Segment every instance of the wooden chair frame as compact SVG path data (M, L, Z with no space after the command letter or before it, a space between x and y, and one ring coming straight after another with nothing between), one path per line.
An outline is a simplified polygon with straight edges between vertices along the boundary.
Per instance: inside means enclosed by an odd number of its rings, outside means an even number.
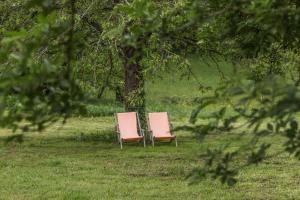
M153 132L150 128L149 112L147 115L147 123L148 129L150 140L152 144L153 148L155 145L155 139L156 139L154 135L153 136ZM172 142L174 139L175 143L175 146L178 147L178 144L176 134L175 136L172 132L173 126L171 122L170 124L170 120L168 112L167 111L168 122L170 133L173 137L174 135L174 138L170 138L170 142ZM159 140L158 138L157 140Z
M114 113L115 121L115 130L117 134L117 140L119 143L120 144L120 148L123 149L123 142L124 142L121 136L120 130L119 129L119 125L117 115L119 113ZM136 115L138 128L138 134L143 137L143 144L145 148L146 146L146 144L144 131L141 127L139 118L139 114L136 112L135 111ZM140 139L139 142L141 141Z

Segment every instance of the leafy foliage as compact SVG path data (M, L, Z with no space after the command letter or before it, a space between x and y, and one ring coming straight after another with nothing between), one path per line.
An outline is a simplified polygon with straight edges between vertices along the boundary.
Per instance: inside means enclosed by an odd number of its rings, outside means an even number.
M199 105L192 114L190 121L192 125L181 128L195 133L202 142L208 134L217 134L236 133L238 137L250 137L248 144L241 144L239 148L230 149L230 144L220 149L207 150L204 167L195 171L199 177L209 176L229 185L235 185L239 168L262 162L268 157L268 151L272 144L262 142L264 137L278 135L286 137L285 150L296 157L300 156L299 130L298 126L300 71L299 60L300 22L299 2L295 0L272 0L268 1L256 0L168 0L160 1L138 0L127 1L117 0L109 1L63 0L59 1L47 0L31 0L26 2L15 0L7 1L0 5L0 26L1 49L0 54L0 125L16 129L20 128L25 131L31 128L42 130L44 126L62 117L66 118L77 109L82 110L81 103L94 98L101 98L107 88L115 92L116 99L123 101L127 110L138 110L143 115L146 103L144 86L146 73L155 76L161 71L180 70L191 76L187 59L191 54L209 58L215 61L220 58L232 61L236 68L240 68L247 72L247 77L226 77L221 73L223 83L215 90L213 95L198 98ZM208 106L216 108L210 115L203 117L200 113ZM243 158L244 165L238 166L234 164L236 160ZM200 85L201 90L206 92L207 87ZM203 118L206 123L199 123L198 118Z
M1 126L8 126L14 129L21 128L26 131L31 127L42 130L45 124L56 121L60 117L68 117L72 109L80 107L80 102L82 95L77 84L72 76L72 70L70 67L72 61L73 47L73 25L70 19L74 17L75 13L71 12L69 19L66 13L66 18L60 17L57 9L53 7L52 1L29 1L24 8L36 10L36 15L33 20L33 24L29 29L22 28L16 31L6 33L1 41L1 77L0 81L1 103L1 115L0 119ZM20 124L24 120L31 123ZM64 2L67 4L72 4L72 2ZM12 101L15 106L10 106ZM51 55L47 53L52 51Z
M265 1L253 0L251 1L206 1L208 7L213 10L210 20L205 31L214 30L214 34L210 37L200 40L202 44L208 45L213 41L223 41L218 45L231 49L221 54L234 61L235 65L241 65L249 71L248 78L226 77L222 85L215 89L215 93L209 97L200 98L200 105L191 115L191 122L196 125L189 127L182 127L196 133L203 141L208 134L217 134L236 133L237 137L244 137L249 138L248 144L241 144L239 148L232 150L230 143L223 149L212 149L207 151L205 164L194 173L204 176L210 175L214 178L218 178L229 185L234 185L236 181L237 170L249 165L258 164L268 158L267 150L271 147L271 143L264 143L262 138L278 135L286 137L287 142L282 144L287 152L299 158L298 131L298 125L297 118L299 114L299 62L297 64L299 43L299 5L298 1ZM197 123L197 119L202 119L200 112L208 106L218 108L210 116L204 118L208 123ZM244 159L244 164L238 166L236 160ZM197 17L191 20L197 21ZM196 10L198 5L194 4Z

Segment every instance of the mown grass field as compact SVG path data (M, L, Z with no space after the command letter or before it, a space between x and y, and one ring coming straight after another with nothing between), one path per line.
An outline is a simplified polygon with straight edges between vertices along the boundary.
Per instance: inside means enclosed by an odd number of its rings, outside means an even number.
M194 168L200 165L202 161L199 155L209 147L219 147L230 141L234 143L232 148L246 141L238 139L235 134L227 135L210 135L204 143L199 143L192 133L178 132L179 145L177 149L174 144L160 143L153 149L150 144L144 149L141 144L125 144L121 151L116 141L113 117L108 113L123 109L118 105L112 103L104 105L105 109L92 107L96 109L95 114L100 110L106 116L96 117L75 117L71 119L63 127L59 122L42 133L32 133L26 134L24 142L20 144L15 142L5 143L6 138L12 134L9 130L0 130L0 200L33 199L74 199L78 200L93 199L129 199L197 199L201 200L220 199L265 199L300 199L300 162L285 154L275 155L260 165L242 168L238 176L239 181L235 187L229 187L209 179L202 180L199 184L190 185L186 177ZM170 112L172 121L176 127L187 123L191 111L194 106L188 100L198 95L197 84L191 80L176 81L171 75L164 79L155 81L147 84L148 104L148 109L157 111L164 110ZM203 65L195 64L193 69L203 83L214 85L218 80L215 69ZM273 143L271 154L281 150L281 143L284 138L266 138Z

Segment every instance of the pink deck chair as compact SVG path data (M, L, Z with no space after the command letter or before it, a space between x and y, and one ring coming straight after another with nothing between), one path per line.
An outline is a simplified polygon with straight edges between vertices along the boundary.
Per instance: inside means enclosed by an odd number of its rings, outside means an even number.
M177 140L176 136L171 133L171 125L169 121L168 113L166 112L158 112L154 113L148 113L148 124L150 135L150 140L152 141L152 145L154 146L154 142L155 140L166 141L170 141L170 142L174 140L177 148Z
M128 141L135 141L139 142L143 140L144 146L145 148L146 142L145 144L145 139L143 130L141 129L138 113L134 112L129 112L125 113L116 113L115 115L116 123L117 121L116 129L118 136L118 141L120 144L122 150L123 146L122 143Z

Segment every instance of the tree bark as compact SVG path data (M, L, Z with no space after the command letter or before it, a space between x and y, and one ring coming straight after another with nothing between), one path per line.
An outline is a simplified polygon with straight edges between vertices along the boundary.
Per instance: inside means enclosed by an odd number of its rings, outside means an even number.
M142 126L144 126L146 121L145 113L145 95L144 86L145 82L143 74L143 69L140 63L142 58L142 54L140 50L132 46L126 45L122 48L122 53L124 69L125 76L124 97L124 105L126 111L135 111L139 113L141 120Z
M143 72L144 73L143 67L141 63L143 56L143 51L146 46L149 39L152 33L148 32L141 35L137 38L135 45L128 44L125 40L121 47L121 52L120 52L123 62L125 76L124 91L124 105L126 111L134 111L139 113L140 121L143 129L146 127L146 112L145 91L144 87L145 83ZM125 27L124 36L130 33L129 28L132 22L128 22Z

